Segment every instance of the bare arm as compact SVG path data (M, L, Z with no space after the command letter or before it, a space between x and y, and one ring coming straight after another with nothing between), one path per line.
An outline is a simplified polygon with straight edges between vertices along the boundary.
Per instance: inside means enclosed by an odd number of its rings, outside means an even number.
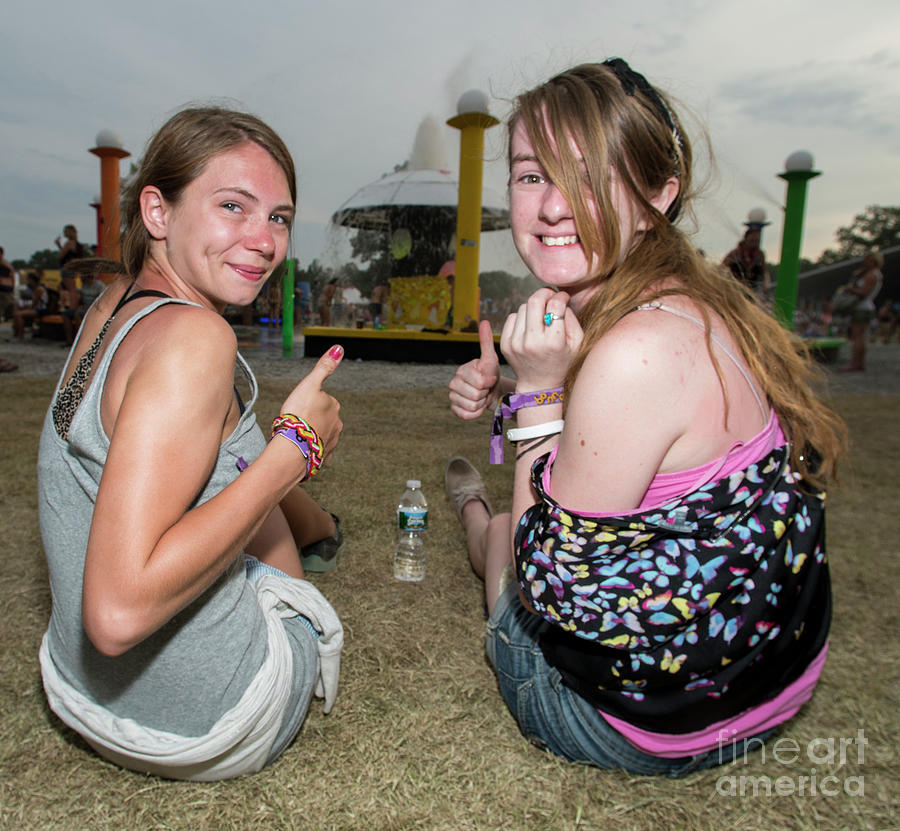
M522 393L554 388L563 384L570 363L581 342L583 334L574 312L568 305L569 296L565 293L542 287L506 321L501 337L501 350L517 376L516 391ZM512 535L519 519L537 498L530 484L530 468L535 459L546 452L550 444L546 443L529 450L519 449L515 466L512 507L513 524ZM521 409L517 413L517 427L525 427L560 420L563 416L561 403ZM560 317L548 326L543 322L547 312Z
M551 491L554 498L571 509L589 512L626 512L638 508L656 474L689 470L724 456L738 442L751 440L766 424L767 411L759 406L753 389L730 358L719 362L729 401L726 420L725 396L701 328L673 314L649 310L628 314L595 344L582 367L567 404L566 422L552 472ZM671 299L671 304L690 307L686 301ZM722 326L719 336L728 336Z
M598 512L629 511L637 508L669 451L684 433L691 413L683 398L684 369L673 354L677 350L652 326L671 322L660 318L648 320L649 312L642 320L635 316L624 320L597 343L585 361L569 400L566 421L552 473L552 493L554 498L571 509Z
M236 557L284 495L305 474L306 464L297 448L286 440L270 442L259 457L236 480L204 504L190 509L213 468L222 439L232 428L234 337L226 323L215 315L183 309L179 315L151 315L129 334L129 340L145 327L123 384L124 391L114 411L103 415L111 443L97 498L85 565L82 611L85 630L101 653L119 655L148 636L207 589ZM321 382L337 363L326 356L287 400L316 427L332 449L340 430L336 402L321 391ZM158 329L166 317L164 338Z
M55 240L55 244L56 244L59 250L59 254L61 255L69 251L74 251L76 248L76 242L70 239L66 240L65 245L60 243L61 237L57 237Z

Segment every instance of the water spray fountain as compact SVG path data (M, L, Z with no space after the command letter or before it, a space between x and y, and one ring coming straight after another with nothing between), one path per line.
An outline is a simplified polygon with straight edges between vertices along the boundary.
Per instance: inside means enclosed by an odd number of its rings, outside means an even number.
M478 355L478 267L481 232L509 228L509 214L504 198L482 187L484 131L498 122L488 111L486 94L472 89L459 97L458 114L446 122L460 131L460 171L458 179L444 166L437 123L428 117L420 125L409 164L361 188L336 211L331 220L335 225L378 232L390 246L394 273L390 280L390 298L386 329L352 329L312 326L303 328L306 356L319 356L334 343L342 344L348 357L401 361L463 361ZM445 325L452 308L451 326Z

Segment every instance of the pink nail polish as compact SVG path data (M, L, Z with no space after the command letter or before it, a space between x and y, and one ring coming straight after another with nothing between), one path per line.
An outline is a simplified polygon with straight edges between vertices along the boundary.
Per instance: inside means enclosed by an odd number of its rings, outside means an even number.
M343 347L339 345L334 345L329 351L329 355L333 360L338 360L342 357L343 353Z

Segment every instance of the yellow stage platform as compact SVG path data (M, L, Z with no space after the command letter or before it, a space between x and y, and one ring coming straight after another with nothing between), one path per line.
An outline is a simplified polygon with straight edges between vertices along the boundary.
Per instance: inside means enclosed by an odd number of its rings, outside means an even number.
M311 326L302 328L305 357L318 357L337 342L344 347L346 358L353 359L427 363L462 363L480 355L478 332L439 331L399 329L350 328ZM499 335L494 335L495 345L499 339Z

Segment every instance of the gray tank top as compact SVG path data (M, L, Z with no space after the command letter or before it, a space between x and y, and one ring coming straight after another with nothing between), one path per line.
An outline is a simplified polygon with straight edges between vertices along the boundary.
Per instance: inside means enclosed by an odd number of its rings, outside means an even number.
M100 417L101 398L110 363L119 345L138 321L166 303L187 302L170 298L153 302L122 325L97 363L91 380L70 424L67 441L58 437L49 408L41 435L38 466L39 516L52 593L52 611L48 631L49 652L59 672L73 687L120 717L133 719L143 725L187 736L204 735L218 718L238 701L262 663L266 652L266 629L253 588L247 581L242 557L201 596L151 636L121 656L112 659L97 652L83 631L81 613L82 577L94 504L109 445ZM221 445L214 470L194 505L207 501L239 475L239 459L249 463L264 449L265 440L252 411L258 395L255 377L240 354L237 361L250 386L250 398L234 432Z

